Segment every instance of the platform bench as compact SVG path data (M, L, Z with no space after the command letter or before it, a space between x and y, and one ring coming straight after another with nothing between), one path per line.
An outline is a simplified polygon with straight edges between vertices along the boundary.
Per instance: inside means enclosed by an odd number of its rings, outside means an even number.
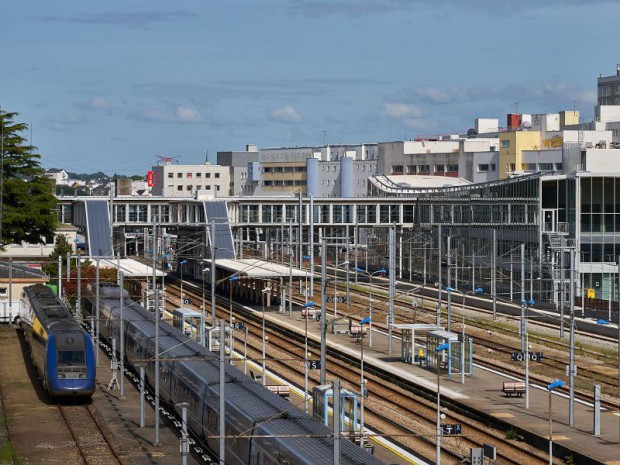
M282 397L287 398L289 397L290 393L290 389L288 385L267 385L266 387L272 392Z
M502 390L506 396L510 397L514 394L520 397L526 392L526 387L524 382L504 382Z

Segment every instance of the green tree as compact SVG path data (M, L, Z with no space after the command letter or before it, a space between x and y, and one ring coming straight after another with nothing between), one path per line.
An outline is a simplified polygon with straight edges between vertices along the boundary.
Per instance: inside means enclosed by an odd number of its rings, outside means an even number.
M0 246L11 243L44 243L44 239L52 237L56 226L56 199L53 193L53 182L45 176L40 164L40 155L36 153L36 147L31 146L20 134L27 130L27 124L14 121L19 114L14 112L5 112L0 106Z
M61 265L64 269L65 260L63 259L69 254L70 256L73 252L72 246L65 235L61 234L57 234L56 236L54 248L49 256L50 260L47 264L43 266L43 270L52 278L57 278L58 274L58 258L62 256Z

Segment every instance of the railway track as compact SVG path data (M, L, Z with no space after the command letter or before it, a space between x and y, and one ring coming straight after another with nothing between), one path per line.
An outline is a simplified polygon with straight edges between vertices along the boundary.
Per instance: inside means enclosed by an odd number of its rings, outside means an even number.
M419 391L397 380L387 373L379 373L365 369L369 389L374 395L366 405L366 425L378 431L378 435L390 437L404 448L433 462L435 455L435 442L436 434L434 393ZM506 439L506 432L491 429L480 422L469 418L465 415L445 408L446 422L453 421L462 424L467 433L460 436L444 437L442 441L442 455L448 462L461 460L466 457L471 447L481 447L483 443L501 444L502 452L499 456L499 463L514 464L531 464L546 463L545 455L525 444ZM269 340L269 349L267 369L278 373L302 389L304 385L304 375L303 338L294 333L283 334L281 328L272 328L267 323L266 330ZM359 360L340 355L329 350L329 377L343 379L343 387L358 392L360 387L346 381L360 379ZM261 360L262 328L262 318L234 304L236 320L244 322L248 328L248 358ZM229 309L225 306L217 306L218 317L228 318ZM309 378L312 386L318 384L317 375L310 373ZM193 292L186 282L183 293ZM179 289L168 288L174 294L179 296ZM316 348L311 344L310 349L316 352ZM303 400L300 406L303 410Z
M98 415L94 407L88 404L78 404L74 405L62 404L58 404L58 408L64 421L69 429L77 447L79 454L86 465L110 465L115 464L122 465L125 463L115 449L113 445L108 439L108 433L102 420L98 419Z
M474 362L489 368L520 377L524 376L524 368L520 370L510 360L511 352L520 351L520 336L514 326L518 326L518 319L514 317L503 317L495 322L489 317L492 312L469 305L464 306L455 304L452 308L453 325L460 329L464 320L466 327L465 333L474 339ZM592 402L592 383L600 384L603 398L602 405L614 409L620 408L618 396L617 356L612 351L588 347L586 342L577 342L576 347L576 364L580 375L576 379L575 393L578 398ZM545 334L551 325L539 321L529 324L531 351L536 351L536 346L545 351L545 357L542 361L529 364L531 382L547 384L554 379L565 376L565 368L569 362L568 355L569 347L567 343ZM373 327L387 332L387 326L383 322L387 314L386 293L381 290L374 290L371 297L366 288L363 296L357 293L356 286L352 286L354 290L349 292L349 313L352 319L358 321L368 312L369 303L372 302L374 313L382 316L373 319ZM412 305L401 297L395 297L395 323L435 323L437 299L425 295L424 300L427 305L419 305L414 312L404 305ZM613 339L580 331L576 335L585 338L595 338L602 343L617 343ZM442 322L447 319L447 311L442 309ZM299 300L295 303L303 305L303 301ZM339 286L339 290L344 290L344 286ZM314 292L321 292L318 288ZM565 386L564 391L569 392Z

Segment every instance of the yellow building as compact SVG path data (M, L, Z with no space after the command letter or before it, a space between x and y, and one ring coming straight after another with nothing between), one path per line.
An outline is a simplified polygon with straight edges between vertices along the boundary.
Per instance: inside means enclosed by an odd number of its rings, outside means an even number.
M500 147L499 154L499 179L505 179L509 177L516 171L521 170L522 164L522 151L527 150L535 150L541 147L541 140L540 131L515 131L513 132L505 132L499 134Z

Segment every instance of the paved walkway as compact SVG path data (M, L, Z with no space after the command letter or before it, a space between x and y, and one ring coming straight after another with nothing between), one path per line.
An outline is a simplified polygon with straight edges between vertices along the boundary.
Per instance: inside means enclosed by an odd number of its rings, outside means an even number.
M467 376L463 385L460 374L453 375L450 381L444 373L441 378L441 398L448 398L470 409L477 411L494 422L507 425L506 430L513 428L517 434L525 437L528 442L535 443L543 450L548 450L549 411L549 396L545 387L531 385L529 396L530 409L525 409L525 397L506 397L501 390L503 381L511 381L507 377L475 367L473 379ZM597 438L593 434L593 406L575 402L575 427L568 426L569 399L562 395L553 395L553 425L554 455L563 458L572 455L576 464L587 463L600 463L608 465L620 465L620 411L601 411L601 434ZM366 366L376 366L396 374L408 381L436 392L436 371L399 361L401 348L399 339L393 338L393 354L388 353L388 335L373 331L373 348L368 347L368 337L365 338L364 361ZM361 345L348 334L328 334L327 344L359 357ZM287 313L281 314L272 311L266 314L266 319L272 319L304 335L304 321L297 309L290 318ZM318 321L308 321L309 338L319 341L320 335Z

